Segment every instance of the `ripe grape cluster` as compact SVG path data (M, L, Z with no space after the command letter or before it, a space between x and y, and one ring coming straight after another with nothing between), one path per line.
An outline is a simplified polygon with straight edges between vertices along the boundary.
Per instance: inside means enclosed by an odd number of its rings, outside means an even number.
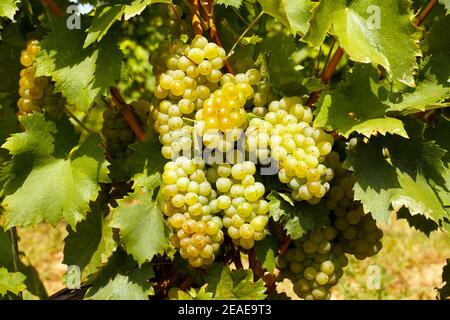
M300 297L307 300L317 300L330 299L330 289L337 284L338 280L343 276L343 268L348 264L348 260L343 251L340 245L335 243L338 232L334 227L329 226L318 229L312 230L299 239L294 241L284 256L278 256L276 260L277 267L281 269L283 277L287 277L292 280L294 292Z
M382 230L378 228L376 222L370 213L365 214L362 203L354 200L353 186L354 186L356 179L350 172L342 168L342 164L339 160L339 156L336 152L332 152L327 160L330 166L334 168L336 173L336 177L333 181L332 186L328 194L327 205L331 212L331 218L338 233L339 242L346 253L354 255L357 259L362 260L375 255L381 250L382 246L381 240L383 236Z
M254 241L259 241L265 238L268 220L269 204L263 198L265 192L265 188L263 184L259 182L255 182L254 174L256 173L256 168L254 163L248 161L232 165L226 164L220 164L214 167L208 168L207 175L208 180L215 184L219 197L211 203L215 210L222 210L224 214L223 219L223 224L234 244L240 246L245 249L251 249L254 245Z
M268 164L273 159L277 161L279 166L278 177L281 182L287 184L292 191L293 200L300 201L305 200L312 204L317 204L330 188L329 182L334 178L333 170L324 164L326 157L331 151L334 140L332 136L321 129L312 127L312 112L310 108L302 106L300 97L286 97L278 101L273 101L268 108L268 112L263 119L255 118L251 120L247 129L245 146L247 151L254 154L261 164Z
M19 90L20 97L17 104L19 110L18 115L24 115L35 112L41 112L44 107L48 112L54 116L58 116L62 114L62 109L65 104L65 100L60 93L56 94L54 92L54 86L47 77L43 76L36 77L36 68L34 65L36 56L41 50L38 40L30 40L27 44L26 49L21 52L20 62L25 68L20 71Z
M217 204L217 194L205 177L205 162L201 159L192 160L185 157L179 157L174 161L166 162L162 176L164 185L163 192L166 198L163 207L163 213L168 217L167 222L174 232L171 237L171 241L174 246L179 249L180 255L187 260L191 266L196 267L208 266L214 262L215 256L218 252L225 236L222 231L222 221L220 217L216 215L219 211Z
M122 115L120 109L112 103L110 103L105 111L104 110L103 117L104 121L102 131L104 137L107 151L115 158L122 158L126 156L128 151L128 147L134 140L134 135L128 124L125 119Z

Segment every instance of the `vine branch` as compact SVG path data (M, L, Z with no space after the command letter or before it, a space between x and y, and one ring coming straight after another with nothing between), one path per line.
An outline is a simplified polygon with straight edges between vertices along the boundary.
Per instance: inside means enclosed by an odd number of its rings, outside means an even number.
M131 108L124 100L120 94L119 90L115 87L111 87L110 90L111 95L113 100L115 104L119 106L122 114L125 119L134 133L137 139L140 141L144 140L145 133L144 133L136 119L133 113Z
M57 3L56 3L52 0L40 0L43 6L49 9L52 14L58 17L63 17L64 15L64 13Z
M422 23L430 13L434 7L438 4L438 0L430 0L426 7L425 7L417 18L415 22L416 27L417 26L420 26Z
M19 268L20 262L19 258L18 239L17 228L13 226L10 230L11 243L12 249L14 272L20 272ZM20 291L19 296L22 300L22 294Z

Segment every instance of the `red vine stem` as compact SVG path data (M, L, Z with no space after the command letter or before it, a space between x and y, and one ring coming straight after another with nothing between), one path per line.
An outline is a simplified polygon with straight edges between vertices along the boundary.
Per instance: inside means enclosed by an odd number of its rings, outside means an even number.
M216 25L216 19L214 7L214 0L208 0L199 3L202 9L203 9L204 15L203 14L204 20L208 21L210 37L217 45L223 48L223 44L220 38ZM225 62L225 67L228 73L235 74L234 70L229 60L225 57L224 64Z
M195 33L195 35L202 35L203 33L203 29L202 24L200 19L199 0L194 0L193 3L192 21L192 25Z
M416 27L417 26L420 26L425 19L436 5L438 4L438 0L430 0L426 7L424 9L417 18L415 22Z
M120 94L119 90L115 87L111 87L110 90L111 95L114 102L116 104L121 108L121 112L123 116L134 133L137 139L140 141L144 140L145 133L144 133L136 119L133 113L131 108L124 100Z
M323 71L321 79L324 84L328 85L335 70L339 62L344 54L344 50L340 47L339 47L332 58L329 63ZM414 23L418 28L422 23L432 10L437 4L439 0L430 0L426 7L422 11L417 18ZM306 105L311 106L317 102L320 97L322 90L311 93Z
M55 16L60 17L64 16L64 13L59 6L59 5L52 0L41 0L41 2L43 6L48 8Z

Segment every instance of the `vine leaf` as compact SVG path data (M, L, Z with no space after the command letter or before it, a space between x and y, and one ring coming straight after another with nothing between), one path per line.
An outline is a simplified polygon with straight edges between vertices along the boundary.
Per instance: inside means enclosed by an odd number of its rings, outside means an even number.
M215 3L215 4L224 5L226 7L231 6L237 8L235 9L239 9L242 4L242 0L216 0Z
M322 202L317 205L303 204L293 206L277 193L272 191L267 197L270 207L270 215L276 222L280 222L288 235L294 240L299 238L305 233L318 227L326 225L329 223L328 216L328 211L326 207Z
M270 236L266 236L264 239L255 243L255 251L257 259L261 262L263 268L272 273L275 269L275 257L277 254L278 246L278 242L274 237Z
M127 20L135 16L140 14L146 7L152 4L159 3L171 3L171 0L135 0L130 3L131 4L125 5L124 12L124 16L125 20Z
M200 289L196 290L195 288L190 288L189 291L185 292L181 290L178 291L178 300L211 300L213 299L213 295L211 292L207 292L206 289L207 289L207 285L203 285Z
M101 7L96 10L92 25L86 30L88 34L84 43L84 49L90 45L96 41L100 41L114 23L115 21L120 20L124 11L124 5L117 4L110 7L106 6Z
M258 0L262 7L262 11L274 17L279 22L290 28L291 32L294 34L304 35L310 26L308 22L311 18L313 9L316 5L316 3L309 0L299 0L295 1L283 0Z
M140 178L135 180L134 189L133 193L118 201L118 207L111 210L113 217L110 226L119 229L121 237L127 252L133 256L141 266L145 261L150 261L155 255L163 253L169 247L168 238L168 231L161 211L152 200L154 191L162 182L160 176L155 174L154 176L141 175Z
M95 200L100 189L99 182L108 182L106 167L107 163L100 147L100 138L96 136L90 136L80 145L76 145L78 138L73 127L66 118L55 120L46 117L42 114L38 113L19 118L25 132L13 134L2 147L8 150L13 157L11 161L4 164L3 175L5 179L1 194L5 196L3 204L6 210L6 227L25 226L46 221L55 226L61 219L65 219L74 230L77 223L86 217L86 213L89 209L89 202Z
M99 272L95 277L90 278L91 286L86 293L85 299L96 300L147 300L152 291L151 280L155 275L151 264L147 263L138 268L135 262L131 256L127 255L124 251L119 249L111 256L107 263Z
M113 238L113 233L112 228L108 226L108 221L103 218L104 212L103 204L97 201L90 206L92 211L88 214L86 219L78 223L76 232L68 226L68 234L64 241L64 259L63 263L69 266L74 265L78 266L82 272L88 275L97 271L97 268L107 261L117 247L117 245Z
M348 138L351 133L356 132L360 133L368 137L378 133L384 134L389 133L397 134L404 137L407 137L402 121L397 119L385 116L390 104L383 102L379 95L388 95L388 84L384 83L378 84L376 78L376 70L370 65L356 65L351 73L348 74L346 80L338 85L336 89L329 92L323 97L319 103L318 109L315 121L316 126L324 127L331 130L337 129L341 135Z
M354 189L355 199L362 201L365 212L370 212L379 221L387 223L391 208L397 210L404 206L408 208L412 215L421 214L439 224L447 215L438 197L436 186L446 187L442 175L445 171L442 159L446 151L441 148L433 141L426 140L423 136L424 126L416 122L409 121L407 125L407 130L410 140L398 136L390 135L383 137L373 138L366 144L361 144L353 151L348 153L347 160L351 166L357 179Z
M264 281L260 279L254 283L252 270L230 270L228 265L215 264L208 269L208 274L205 281L209 284L207 290L214 293L214 299L219 300L262 300L266 298Z
M13 272L15 273L10 272L5 268L0 268L0 296L5 296L9 292L13 293L13 294L17 295L26 289L24 282L26 278L22 273L18 272Z
M3 0L0 4L0 17L6 17L10 19L11 20L13 19L15 14L18 9L18 2L19 4L20 0Z
M55 91L60 92L66 97L69 104L75 105L82 111L88 111L93 102L101 96L106 93L108 88L116 83L120 78L122 57L115 38L112 34L107 34L98 45L83 49L83 44L85 35L83 30L69 30L65 25L65 21L58 21L53 25L52 30L48 34L40 43L42 49L36 60L37 75L51 76L55 84Z
M310 22L310 28L302 40L316 47L322 44L328 31L338 39L340 45L348 55L351 60L364 63L375 63L384 67L395 81L414 87L414 71L417 67L416 57L421 55L418 45L419 34L418 29L412 22L412 15L410 11L411 2L403 0L360 0L352 1L348 7L345 0L325 0L320 2Z
M450 65L446 62L450 60L450 45L448 41L442 41L443 38L447 37L447 33L450 28L450 16L439 16L434 19L431 28L426 35L422 45L422 49L426 56L421 63L417 81L417 87L414 89L410 88L396 98L391 104L390 111L400 111L404 114L408 114L437 108L441 108L450 106L448 100L450 97Z
M448 15L450 12L450 0L439 0L439 4L440 3L445 6L446 11L446 15Z

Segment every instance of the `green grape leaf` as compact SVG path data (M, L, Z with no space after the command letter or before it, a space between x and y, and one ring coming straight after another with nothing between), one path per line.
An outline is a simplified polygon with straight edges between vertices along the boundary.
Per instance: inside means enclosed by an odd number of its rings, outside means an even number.
M335 35L340 45L348 55L351 60L363 63L375 63L384 67L395 81L414 87L414 71L417 67L416 57L421 55L418 45L419 30L412 22L412 14L410 10L411 1L399 0L355 0L347 7L345 6L346 0L322 0L310 22L311 26L303 40L308 43L315 46L321 45L328 31Z
M96 41L100 41L103 37L108 31L114 23L116 21L120 19L124 11L124 6L119 4L111 6L105 6L97 8L94 16L92 25L86 30L88 34L84 43L84 49Z
M68 227L68 234L64 241L64 259L63 263L69 266L77 266L87 275L97 272L97 268L107 261L117 247L116 241L114 241L112 228L108 226L108 221L103 218L105 209L102 201L97 201L91 205L91 211L87 216L86 220L79 222L75 231Z
M229 265L223 265L215 264L210 268L208 270L208 274L206 278L208 285L207 290L214 293L214 299L219 300L262 300L266 298L264 281L260 279L254 283L252 270L230 270Z
M178 292L178 300L211 300L213 299L213 295L211 292L207 292L206 290L207 288L207 284L198 289L197 291L195 288L190 288L189 291L185 292L180 290Z
M270 215L276 222L280 222L288 235L293 239L297 239L310 230L329 224L328 215L328 210L324 204L320 203L316 205L312 205L303 203L293 206L281 197L278 192L272 192L267 196L270 206Z
M262 11L267 14L271 15L273 17L279 22L287 26L289 26L289 22L287 18L285 10L284 1L282 0L258 0L262 8Z
M445 168L442 161L445 151L438 146L435 142L424 139L423 134L423 125L413 122L407 122L407 130L410 140L398 136L388 135L384 137L373 138L366 144L360 144L355 149L348 153L347 161L351 166L357 179L354 189L355 199L362 201L365 212L371 212L374 218L387 224L391 208L398 211L403 206L407 207L412 215L421 214L439 224L447 214L443 208L436 192L435 185L444 186L445 182L442 178Z
M13 19L15 14L18 9L18 2L19 4L20 0L2 0L2 1L0 4L0 17L6 17L12 20Z
M283 91L291 90L290 93L295 93L295 95L299 95L299 88L300 88L304 77L301 71L297 68L298 66L294 58L295 53L300 49L295 39L283 32L275 31L269 33L265 36L263 42L259 46L261 52L265 53L267 60L266 68L268 72L270 85Z
M100 187L99 182L108 182L107 173L107 164L100 146L100 138L96 136L89 136L80 146L76 145L77 136L70 122L65 118L53 120L42 115L38 113L19 118L25 132L12 135L2 147L8 150L13 157L11 161L5 164L5 174L7 178L2 191L5 196L3 204L6 210L6 226L9 228L13 226L25 226L45 221L55 226L64 217L74 230L77 223L84 219L89 208L89 202L96 199Z
M449 97L450 99L450 66L447 62L450 58L450 46L447 41L442 41L443 38L447 37L447 31L450 27L450 16L438 16L433 22L431 29L426 35L425 39L422 46L423 50L427 55L421 63L417 81L417 87L414 89L411 88L396 96L390 104L390 111L399 111L405 114L410 114L437 108L441 108L450 106Z
M242 0L216 0L214 4L225 5L225 7L231 6L237 8L235 9L239 9L242 3Z
M440 3L445 6L446 11L446 15L450 14L450 0L439 0L439 4Z
M242 38L241 43L243 45L255 45L262 42L263 40L264 39L257 35L251 35L253 36L244 37Z
M272 273L275 269L275 257L277 254L278 246L278 242L274 237L270 236L266 236L264 239L255 243L255 251L257 259L262 263L262 267L268 271Z
M337 129L342 136L349 137L351 133L356 132L369 137L378 133L384 134L389 133L397 134L404 137L407 137L402 121L397 119L385 116L390 104L381 102L380 95L387 95L389 87L386 83L377 84L376 71L371 65L358 65L354 67L353 72L349 73L345 81L340 83L337 88L324 95L319 104L314 124L332 130Z
M309 27L308 21L309 21L312 15L312 11L316 4L310 0L299 0L295 1L283 0L257 0L261 5L263 12L270 15L280 23L288 27L293 34L297 33L301 35L305 34Z
M11 273L5 268L0 268L0 296L3 296L10 292L17 295L26 289L24 282L26 278L22 273L18 272Z
M40 43L42 49L40 53L37 57L37 75L51 76L55 83L55 92L61 92L69 104L75 105L82 111L88 111L93 102L107 92L110 86L114 85L120 78L121 72L121 62L122 56L117 44L116 38L108 33L97 46L92 46L83 49L84 38L85 36L84 30L68 30L63 21L59 21L54 24L52 30Z
M85 299L96 300L148 300L149 295L153 292L150 280L155 276L152 265L149 263L143 265L139 268L131 256L127 255L124 251L119 249L111 256L107 263L99 272L96 277L90 279L92 285L85 294Z
M135 192L118 201L118 207L111 210L113 217L110 226L119 229L121 237L127 252L133 256L141 266L145 261L150 261L156 254L163 254L165 250L169 247L168 238L168 230L166 226L162 212L152 201L153 193L153 189L162 183L159 177L150 179L150 188L143 186L138 188L135 182Z
M303 41L317 48L323 43L327 34L333 23L335 17L339 15L345 8L346 2L345 0L324 0L319 2L318 6L314 8L312 17L309 22L309 28L306 33L302 40Z
M292 33L295 34L305 35L309 28L309 21L312 17L312 13L317 4L317 3L310 0L296 0L298 1L281 0L284 4L287 18Z
M135 16L140 14L148 6L155 3L171 3L171 0L127 0L132 2L124 7L124 16L125 20L127 20Z

